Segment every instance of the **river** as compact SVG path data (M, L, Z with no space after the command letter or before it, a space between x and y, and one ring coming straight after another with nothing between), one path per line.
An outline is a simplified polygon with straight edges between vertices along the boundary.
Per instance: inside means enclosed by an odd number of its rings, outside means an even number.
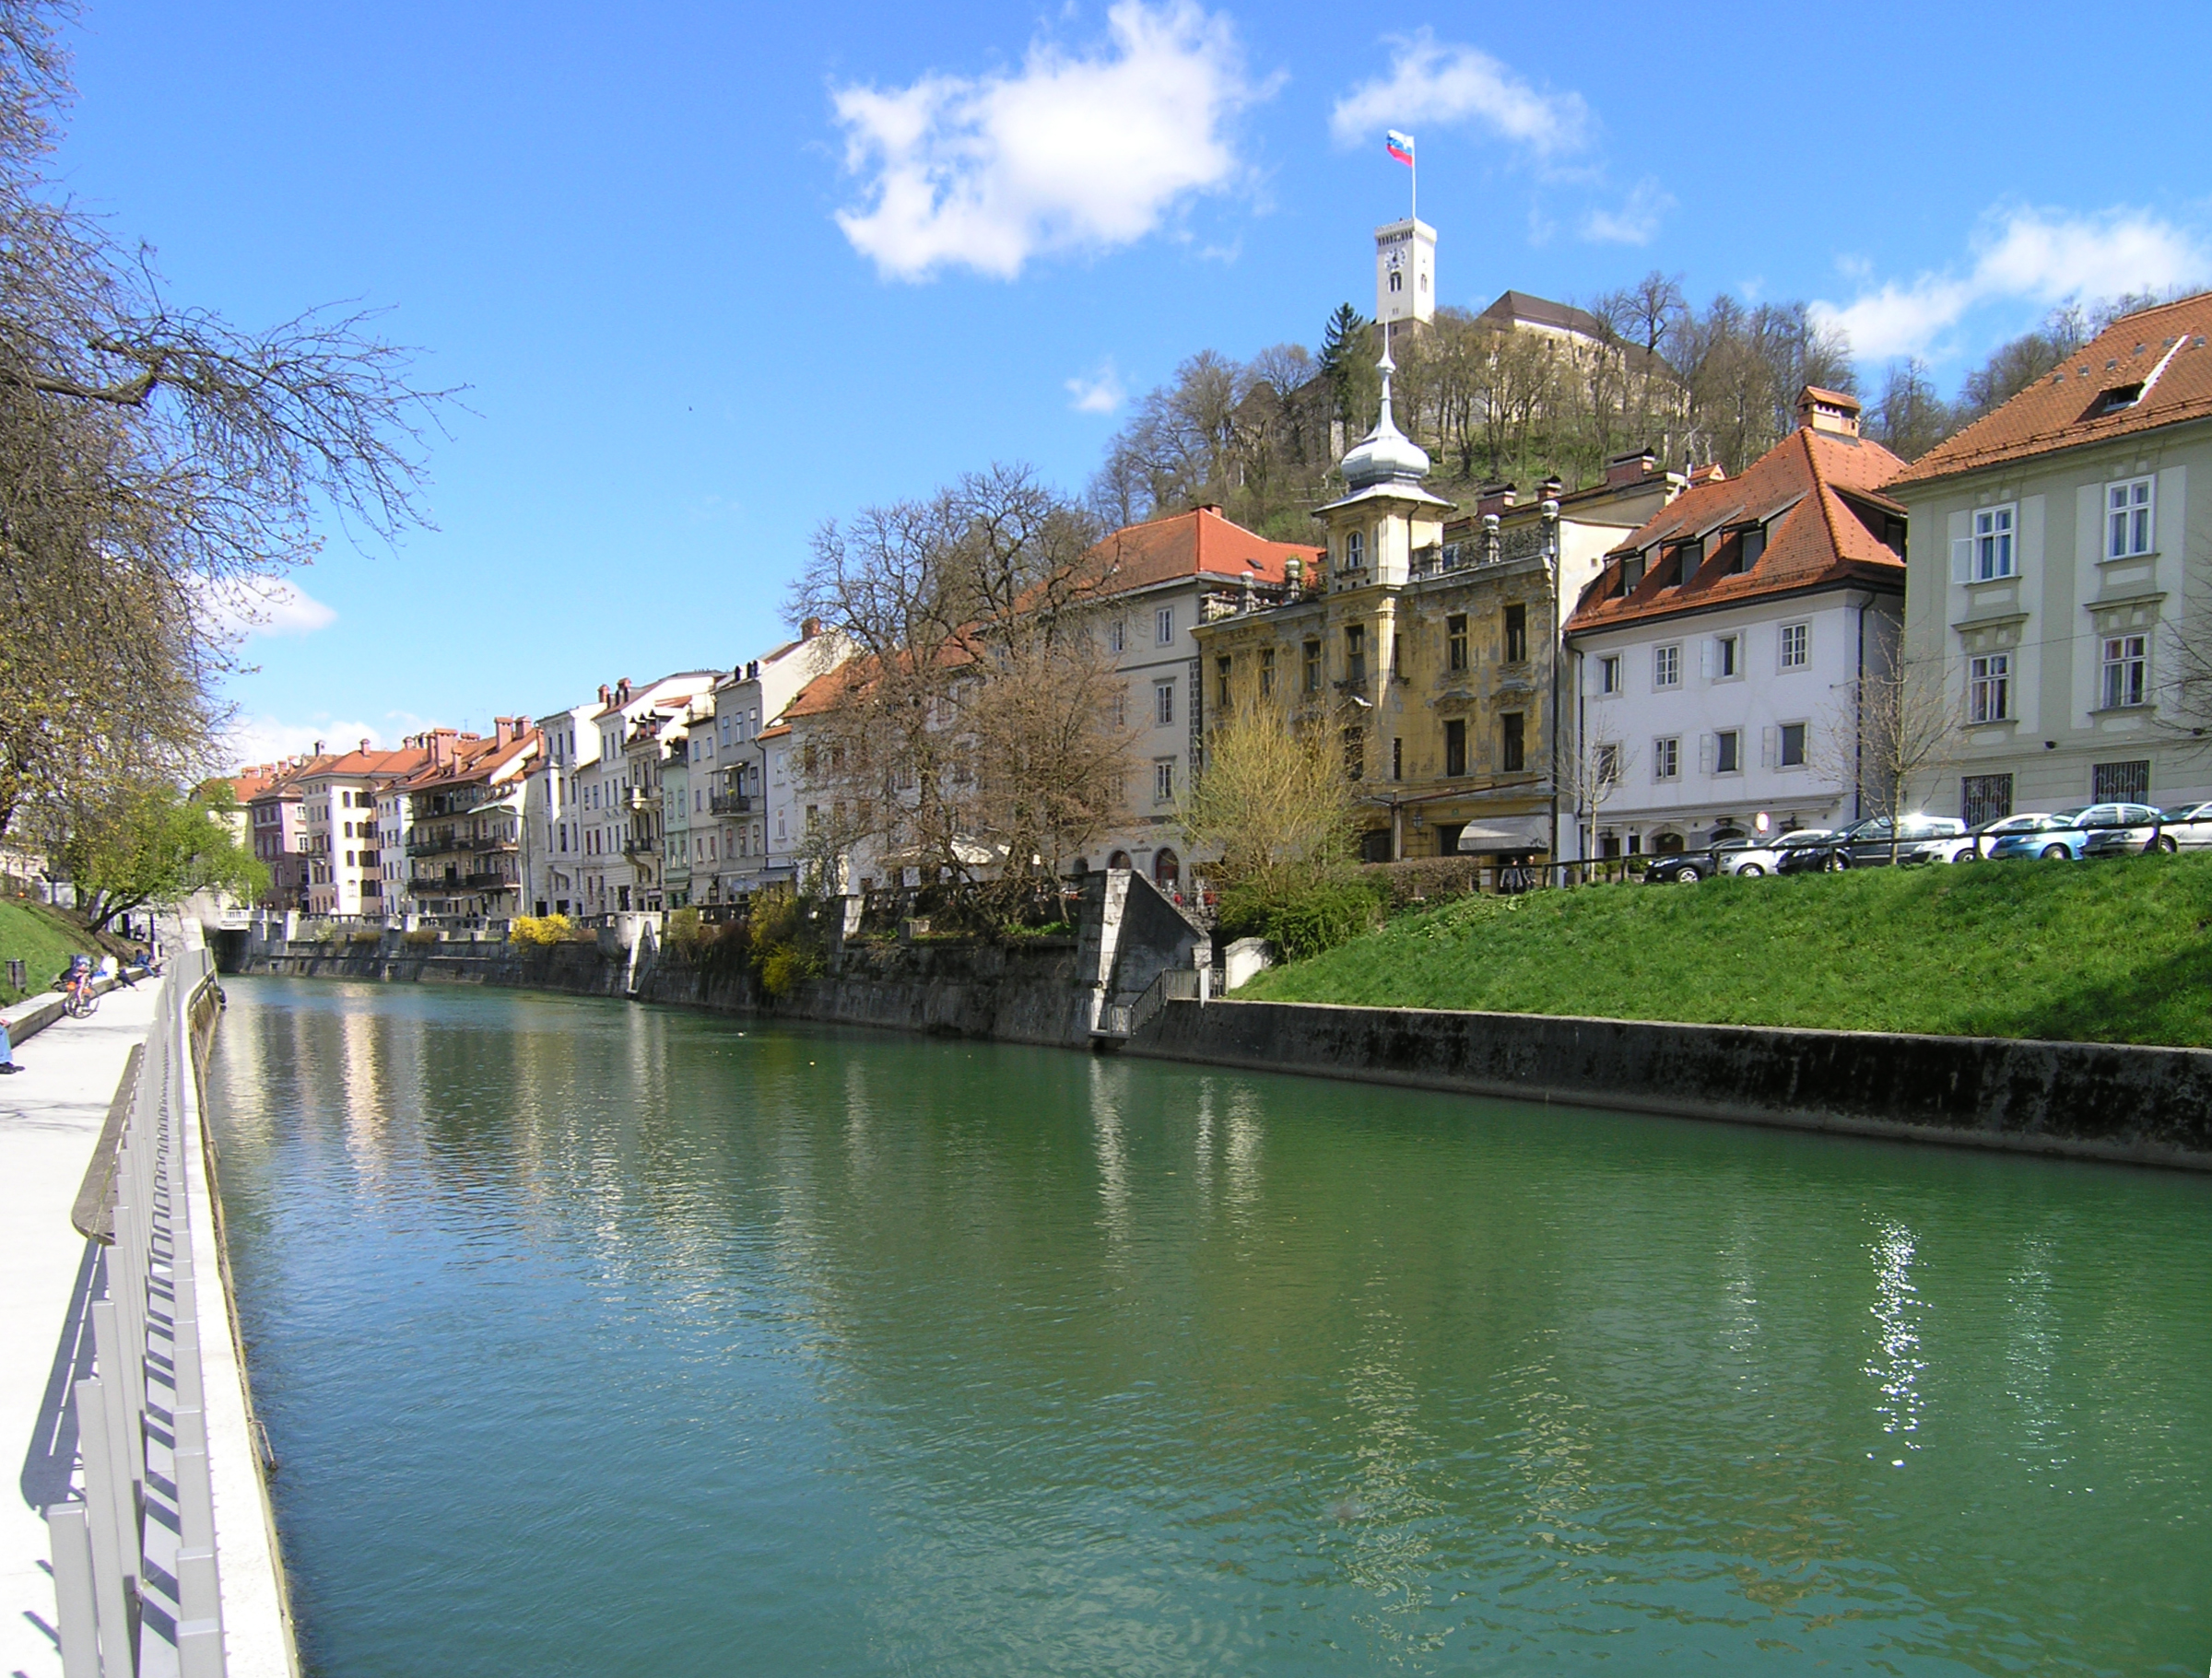
M2212 1180L2191 1176L1533 1106L997 1045L769 1026L609 1002L463 989L234 979L210 1074L229 1239L256 1397L281 1467L272 1484L309 1666L324 1674L1485 1672L2202 1673L2212 1660Z

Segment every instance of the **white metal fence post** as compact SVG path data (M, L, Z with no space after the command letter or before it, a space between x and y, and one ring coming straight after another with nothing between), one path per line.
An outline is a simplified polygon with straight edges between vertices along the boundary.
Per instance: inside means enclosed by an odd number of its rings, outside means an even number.
M92 1551L85 1504L75 1499L48 1508L47 1516L57 1602L57 1630L65 1678L100 1678Z

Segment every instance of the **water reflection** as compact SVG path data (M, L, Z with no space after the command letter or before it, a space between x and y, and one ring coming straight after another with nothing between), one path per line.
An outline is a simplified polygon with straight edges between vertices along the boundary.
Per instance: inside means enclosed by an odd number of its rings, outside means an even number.
M260 1396L286 1470L276 1489L319 1671L719 1670L850 1672L1520 1671L1603 1653L1634 1670L2142 1671L2188 1656L2212 1582L2205 1525L2212 1413L2199 1365L2212 1333L2212 1184L982 1046L767 1030L608 1003L265 982L235 985L214 1066L230 1224Z

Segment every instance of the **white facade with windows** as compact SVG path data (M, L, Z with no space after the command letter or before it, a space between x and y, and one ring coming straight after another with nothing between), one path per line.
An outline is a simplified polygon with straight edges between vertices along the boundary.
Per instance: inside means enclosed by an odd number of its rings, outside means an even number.
M1587 826L1588 855L1610 856L1700 848L1715 838L1757 831L1756 817L1767 814L1771 830L1837 825L1856 817L1847 742L1853 728L1848 698L1862 669L1877 669L1896 642L1900 612L1897 595L1863 587L1840 587L1814 593L1759 597L1713 612L1630 623L1575 636L1581 733L1599 777L1612 783Z
M2183 720L2170 716L2179 635L2204 640L2211 603L2201 513L2212 478L2212 303L2202 297L2126 316L1995 414L1919 461L1890 492L1909 506L1912 531L1905 648L1912 666L1936 673L1961 708L1958 761L1932 779L1926 808L1975 819L2124 799L2176 807L2212 796L2212 755L2192 744Z

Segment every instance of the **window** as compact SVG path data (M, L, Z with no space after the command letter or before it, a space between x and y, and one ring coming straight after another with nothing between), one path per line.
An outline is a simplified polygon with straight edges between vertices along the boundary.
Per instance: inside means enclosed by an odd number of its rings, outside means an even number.
M1449 616L1446 620L1447 637L1447 669L1454 673L1465 672L1468 667L1468 638L1466 615L1461 614Z
M1503 616L1504 661L1510 663L1524 662L1528 659L1525 604L1515 604L1505 606Z
M1595 747L1593 759L1595 780L1600 786L1610 786L1618 784L1621 777L1620 746L1617 744L1601 744Z
M2009 719L2009 653L1994 653L1971 658L1969 669L1969 720L1976 723L2001 722Z
M1715 681L1734 679L1739 675L1739 636L1728 635L1714 638L1707 643L1707 678Z
M1321 642L1317 640L1309 640L1303 643L1303 686L1306 693L1319 693L1322 686L1322 654Z
M1158 645L1166 646L1171 644L1174 637L1174 615L1172 606L1161 606L1156 610L1156 640Z
M1396 632L1394 626L1394 633L1391 640L1391 675L1393 680L1404 680L1403 653L1405 637L1402 632Z
M1714 774L1731 774L1741 773L1741 732L1731 730L1718 732L1714 737Z
M1364 778L1364 729L1357 725L1344 727L1341 734L1347 779L1357 781Z
M1347 625L1345 631L1345 646L1347 679L1353 683L1363 683L1367 677L1365 649L1365 625Z
M1761 524L1744 531L1739 541L1736 559L1734 569L1738 574L1750 571L1763 554L1766 546L1767 536L1765 526Z
M1265 648L1260 651L1260 691L1263 697L1272 696L1275 690L1275 671L1276 651L1272 648Z
M1653 754L1653 780L1662 781L1676 780L1679 775L1679 739L1676 737L1662 737L1654 740Z
M1392 741L1391 764L1391 780L1395 780L1403 779L1403 741L1401 737L1394 737Z
M2015 573L2013 506L2008 505L1977 510L1973 516L1973 534L1971 540L1971 579L1979 582L2012 577Z
M1806 761L1806 724L1801 722L1783 724L1779 731L1778 765L1783 768L1804 768Z
M2115 559L2151 554L2155 547L2154 482L2149 476L2107 485L2107 524L2106 558Z
M1619 584L1616 593L1619 596L1625 596L1635 589L1643 580L1648 563L1644 556L1640 554L1628 557L1622 560Z
M1501 768L1508 772L1521 771L1524 767L1524 718L1523 713L1508 712L1500 716Z
M1365 564L1364 532L1353 531L1346 534L1344 554L1346 569L1352 570L1363 569Z
M2146 685L2147 664L2147 637L2142 634L2126 634L2104 638L2102 644L2101 675L2101 706L2108 710L2143 706L2147 701Z
M1962 777L1961 813L1970 828L2013 815L2013 776L2008 773Z
M1809 623L1783 625L1780 634L1781 655L1780 667L1784 671L1806 668L1809 663Z
M1218 704L1225 711L1231 708L1231 682L1232 658L1227 654L1217 657Z
M1465 721L1456 719L1445 722L1445 775L1450 778L1463 777L1467 773L1466 724Z
M1677 686L1679 683L1680 648L1678 644L1669 644L1655 648L1653 654L1653 686L1658 688L1670 688Z
M1606 655L1598 660L1598 693L1606 695L1617 694L1621 691L1621 662L1618 655Z
M1174 694L1175 685L1171 680L1155 683L1155 698L1156 725L1171 725L1174 721Z
M1124 650L1125 637L1125 624L1119 619L1109 624L1107 629L1107 643L1110 650L1117 654Z
M1171 757L1155 760L1154 801L1156 804L1172 804L1174 796L1174 760Z
M2124 761L2093 765L2091 798L2095 802L2147 802L2150 792L2150 764L2148 760Z

